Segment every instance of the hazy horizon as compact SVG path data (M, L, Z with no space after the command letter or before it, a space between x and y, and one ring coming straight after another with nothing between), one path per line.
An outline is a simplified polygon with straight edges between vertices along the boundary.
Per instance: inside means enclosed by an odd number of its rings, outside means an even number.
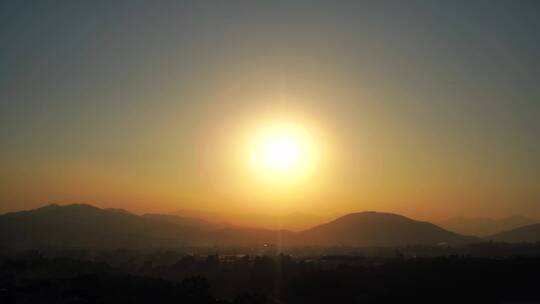
M300 213L323 219L366 210L394 213L421 220L440 220L457 216L498 218L519 215L540 219L540 86L540 11L538 1L343 1L338 4L328 1L285 1L169 2L121 1L96 3L28 1L0 3L0 213L34 208L49 204L85 203L104 208L122 208L137 213L169 213L184 209L225 214L231 218L238 215L258 215L247 220L264 222L264 218Z
M484 231L493 231L498 232L506 229L500 227L514 228L540 222L537 218L524 215L520 215L516 214L502 217L475 217L459 216L439 218L418 218L404 214L399 214L394 212L377 210L358 210L345 213L336 213L329 215L324 215L297 211L290 213L272 214L240 212L215 212L192 209L182 209L169 212L148 212L138 213L131 210L112 206L99 207L101 206L85 203L63 204L52 203L50 204L44 204L35 208L42 208L54 205L61 206L85 205L95 207L102 209L123 210L138 216L151 215L167 215L178 216L182 218L202 220L219 227L253 228L260 229L301 231L315 227L319 225L331 222L344 216L356 213L386 213L399 215L414 220L429 222L448 230L466 235L490 235L490 233L480 233ZM33 209L12 210L5 213L0 213L0 215L8 213L35 210ZM506 225L500 225L499 221L506 222Z

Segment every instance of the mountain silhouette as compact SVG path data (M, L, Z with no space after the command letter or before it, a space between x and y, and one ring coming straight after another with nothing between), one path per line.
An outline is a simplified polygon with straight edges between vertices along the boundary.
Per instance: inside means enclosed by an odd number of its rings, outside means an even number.
M475 238L461 235L443 229L431 223L413 220L397 214L372 212L362 212L360 213L354 213L343 216L331 222L317 226L308 230L301 232L301 237L298 241L308 244L319 245L375 246L394 246L408 244L433 244L446 243L451 244L473 242Z
M436 224L448 230L467 235L486 236L493 235L497 233L528 225L538 222L528 217L522 216L510 216L508 217L500 218L496 219L492 218L474 218L456 217L437 222Z
M540 242L540 223L529 225L498 233L494 235L487 237L487 239L496 241L505 242Z
M284 229L297 231L307 229L319 224L330 217L325 218L309 213L296 211L291 213L278 215L253 212L246 212L242 211L230 212L226 211L223 213L211 212L189 209L182 209L170 214L186 218L192 218L201 219L218 226L225 227L229 226L244 227L256 227L273 230L279 230Z
M241 228L216 226L203 220L167 215L148 214L141 216L117 209L102 209L89 205L76 204L63 206L52 205L32 210L5 214L0 216L0 246L19 248L70 247L116 248L123 247L177 247L185 245L257 245L261 244L327 246L343 245L348 246L393 246L409 244L435 244L444 243L453 244L473 242L478 239L453 233L427 222L417 221L395 214L371 212L353 213L303 231L295 232L284 230L275 230L252 228Z
M162 221L149 220L127 212L120 212L115 209L111 210L103 209L84 204L77 204L62 206L54 204L28 211L10 213L0 216L0 242L4 247L27 248L62 247L139 247L181 245L186 243L193 239L201 237L201 230L183 226L181 230L177 225Z
M181 226L194 228L199 229L207 230L211 230L224 227L226 225L221 225L212 223L202 219L190 217L185 217L176 215L162 214L144 214L140 217L151 220L162 222L167 222L175 224Z

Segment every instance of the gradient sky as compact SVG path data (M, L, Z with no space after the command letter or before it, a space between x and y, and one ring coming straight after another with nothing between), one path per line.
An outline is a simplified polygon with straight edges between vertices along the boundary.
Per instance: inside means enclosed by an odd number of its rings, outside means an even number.
M117 207L139 212L169 212L185 208L217 212L280 214L299 211L324 216L367 210L389 211L423 219L463 216L501 216L519 214L540 218L540 4L536 1L103 1L1 1L0 14L0 212L32 208L49 203L88 203L103 207ZM276 188L258 181L243 164L248 155L241 145L253 129L275 119L293 120L313 133L323 154L319 167L302 183Z

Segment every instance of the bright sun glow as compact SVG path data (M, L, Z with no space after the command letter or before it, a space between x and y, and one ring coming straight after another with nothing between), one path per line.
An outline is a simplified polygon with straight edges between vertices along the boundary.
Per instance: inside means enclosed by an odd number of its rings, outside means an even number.
M279 182L288 182L305 177L312 171L315 161L316 150L310 133L300 126L290 123L282 123L269 126L265 128L261 128L254 138L251 147L251 161L253 168L263 176Z
M260 151L252 155L255 161L263 161L270 169L283 170L290 169L299 163L301 155L300 152L299 141L285 134L284 135L268 138L262 143Z

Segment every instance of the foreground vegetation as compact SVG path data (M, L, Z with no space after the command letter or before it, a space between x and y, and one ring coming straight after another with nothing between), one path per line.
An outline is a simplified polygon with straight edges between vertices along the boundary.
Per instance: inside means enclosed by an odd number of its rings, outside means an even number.
M412 249L395 249L395 256L367 256L357 253L326 255L314 257L304 257L281 254L261 256L251 256L242 254L200 255L174 251L139 252L123 250L114 250L98 253L82 250L52 253L32 252L2 255L0 267L0 303L7 303L366 303L411 301L425 303L457 302L498 303L502 301L540 301L540 295L537 291L540 257L530 254L539 244L522 246L522 253L508 256L434 255L411 256ZM484 247L507 248L502 245L488 244ZM430 252L424 247L422 252ZM514 244L514 251L519 252Z

